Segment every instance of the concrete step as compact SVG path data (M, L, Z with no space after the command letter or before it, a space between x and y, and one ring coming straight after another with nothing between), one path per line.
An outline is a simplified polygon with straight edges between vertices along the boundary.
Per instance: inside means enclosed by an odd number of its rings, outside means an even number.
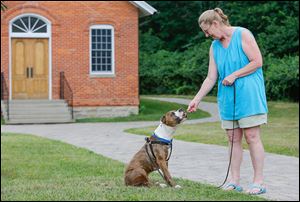
M45 119L11 119L5 122L7 124L39 124L56 123L74 123L75 121L75 120L64 118L57 118L53 119L49 118L50 119L43 118Z
M63 113L59 114L10 114L9 118L12 119L42 119L47 118L45 119L50 118L54 119L57 118L70 118L71 120L71 114L69 113Z
M7 118L7 112L5 104L1 101L1 111L4 119L6 120Z
M66 103L9 103L9 106L65 106L68 104Z
M65 103L65 100L10 100L11 105L12 104L17 103L26 103L24 104L28 103L30 104L33 103L39 103L37 104L42 103Z
M32 104L26 103L10 103L9 105L10 109L11 107L19 109L19 108L21 109L26 107L31 108L41 108L48 107L46 108L51 107L49 108L54 107L66 107L68 106L67 103L36 103Z
M14 107L9 110L10 115L11 114L39 114L43 113L47 114L64 113L70 113L70 111L69 107L59 107L37 108L26 108L22 109L14 108Z
M1 104L3 108L3 114L7 125L8 124L22 124L33 123L31 124L38 123L62 123L73 122L71 115L71 111L67 104L64 100L13 100L9 102L9 119L7 121L6 106L2 101Z

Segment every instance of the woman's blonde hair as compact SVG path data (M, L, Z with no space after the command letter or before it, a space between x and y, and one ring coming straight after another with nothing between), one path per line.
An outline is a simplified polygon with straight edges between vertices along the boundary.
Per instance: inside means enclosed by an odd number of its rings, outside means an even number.
M212 21L215 20L220 22L228 26L230 26L230 24L228 18L223 12L220 8L216 8L214 9L208 10L202 13L199 18L198 20L199 26L203 23L206 24L212 24Z

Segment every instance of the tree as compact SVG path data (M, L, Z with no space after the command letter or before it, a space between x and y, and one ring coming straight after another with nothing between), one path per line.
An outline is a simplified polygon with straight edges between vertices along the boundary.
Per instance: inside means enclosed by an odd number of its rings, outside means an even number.
M155 93L160 94L170 93L185 94L195 94L198 90L207 74L208 66L208 54L212 39L205 37L198 25L198 18L200 14L206 10L220 7L229 18L229 21L232 26L237 26L244 27L250 30L255 37L263 56L263 61L264 75L266 79L266 90L268 99L275 100L287 99L299 101L299 1L148 1L152 6L158 10L158 13L150 17L145 17L140 20L140 38L139 42L140 50L140 89L142 94L151 94ZM216 88L211 91L214 96L216 93Z

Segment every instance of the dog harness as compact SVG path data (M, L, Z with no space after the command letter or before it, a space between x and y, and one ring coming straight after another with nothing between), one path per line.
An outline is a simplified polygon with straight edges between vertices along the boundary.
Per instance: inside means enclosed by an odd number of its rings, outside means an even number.
M170 151L166 160L166 162L168 162L171 156L172 152L172 148L173 134L175 133L176 127L172 127L160 122L160 124L159 125L151 136L154 140L150 140L149 136L145 138L146 142L146 151L149 158L152 163L163 179L165 179L164 175L163 174L160 170L160 168L156 161L156 157L154 152L153 149L153 144L157 144L169 146L167 147L170 148ZM153 157L154 158L151 157L149 151L149 147Z
M152 136L153 137L157 140L151 141L149 137L147 137L145 138L146 142L146 151L149 158L153 165L155 165L156 168L155 171L156 169L164 180L165 178L163 174L160 170L160 168L156 161L156 157L153 150L153 144L159 144L169 146L170 150L170 152L167 159L166 158L166 162L168 162L171 156L172 152L172 139L169 141L165 139L157 137L157 136L154 132ZM148 145L150 148L150 150L152 155L154 159L154 161L151 157L148 150Z
M155 144L159 144L169 146L170 150L170 152L167 159L165 160L168 161L169 161L170 158L172 153L172 143L173 139L169 140L168 140L158 137L154 132L152 136L153 137L157 140L151 141L149 137L147 137L145 138L146 142L150 147L150 150L153 156L154 160L156 160L156 157L153 150L153 146L151 145ZM147 152L150 159L151 160L152 160L148 152L147 147L146 148Z

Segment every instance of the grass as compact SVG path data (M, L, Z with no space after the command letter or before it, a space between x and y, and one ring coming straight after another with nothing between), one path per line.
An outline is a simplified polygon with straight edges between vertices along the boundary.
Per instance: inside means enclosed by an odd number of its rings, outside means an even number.
M299 157L299 103L281 102L268 102L269 113L268 116L268 124L261 127L261 136L264 146L266 152ZM221 122L216 122L214 123L206 123L187 125L183 125L179 127L175 134L176 139L185 141L202 143L207 144L213 144L218 145L227 146L228 144L227 138L223 129L221 129ZM131 129L126 130L126 132L143 135L146 136L153 132L157 126L150 127ZM243 139L243 148L248 149L247 143Z
M141 97L140 102L140 107L139 114L137 115L132 115L128 117L105 118L91 118L79 119L75 121L80 123L87 122L117 122L136 121L156 121L160 119L165 112L172 110L176 110L180 108L186 109L188 107L185 105L154 100L148 99L145 97ZM210 116L209 113L205 112L201 110L199 110L195 113L191 114L191 116L189 116L189 119L196 119L208 117Z
M80 200L91 201L127 201L146 200L167 201L198 200L208 201L212 200L216 201L223 200L245 201L254 200L265 200L265 199L240 193L222 191L215 187L181 179L175 179L183 188L179 190L168 188L162 189L157 187L147 188L136 188L124 186L123 179L123 174L125 165L117 161L112 160L96 154L90 151L60 142L46 139L29 135L1 133L1 201L15 201L26 200L33 201L37 200L50 201ZM162 180L158 174L152 174L151 179L162 182Z
M179 98L188 99L192 100L194 97L194 95L177 95L167 94L164 94L160 95L146 95L140 96L144 98L153 97L157 97L172 98ZM216 96L205 96L202 101L208 102L212 102L217 103L217 99Z

